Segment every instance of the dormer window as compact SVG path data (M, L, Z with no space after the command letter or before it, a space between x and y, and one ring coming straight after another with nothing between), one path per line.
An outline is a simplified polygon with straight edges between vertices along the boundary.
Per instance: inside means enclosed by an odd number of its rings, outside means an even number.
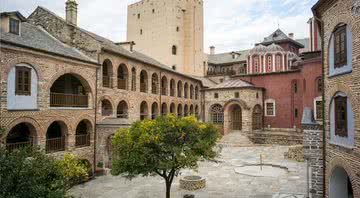
M16 19L12 18L10 18L9 21L9 32L14 34L19 35L20 25L20 21Z

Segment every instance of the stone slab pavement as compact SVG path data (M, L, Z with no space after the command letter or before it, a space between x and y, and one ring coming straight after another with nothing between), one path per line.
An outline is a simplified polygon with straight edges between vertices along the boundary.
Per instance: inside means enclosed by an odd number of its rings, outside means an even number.
M222 148L221 154L218 159L219 163L203 161L199 163L199 168L197 172L186 170L182 171L179 177L174 179L171 194L173 198L181 198L186 194L193 194L197 198L304 198L306 191L306 164L298 162L284 159L284 154L289 148L284 146L258 147L226 147ZM137 177L130 181L119 176L114 176L109 175L98 177L92 181L73 187L70 192L77 198L158 198L165 197L165 183L161 177ZM264 163L269 164L280 165L288 168L288 173L275 177L254 177L235 173L235 168L248 164L259 164L260 153L262 154ZM206 178L206 188L195 191L188 191L179 189L179 178L187 175L199 175Z

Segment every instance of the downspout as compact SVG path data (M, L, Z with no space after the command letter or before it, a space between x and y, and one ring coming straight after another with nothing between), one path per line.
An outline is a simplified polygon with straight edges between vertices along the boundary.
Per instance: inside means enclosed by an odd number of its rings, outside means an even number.
M94 146L93 167L93 171L94 171L93 175L95 178L96 164L96 155L97 133L97 99L98 79L98 72L99 68L96 68L95 81L95 101L94 110L95 115L94 117L95 121L94 126L95 124L94 131ZM100 59L100 52L98 55L98 62Z
M323 159L323 197L325 198L326 196L326 127L325 116L323 116L322 120L323 124L323 140L322 138L323 144L323 153L322 151ZM320 25L321 45L322 51L321 55L322 59L322 79L323 87L325 87L325 81L324 83L325 77L325 65L324 48L325 50L324 43L324 24L322 20L316 16L315 12L314 14L314 18L318 21ZM323 115L326 115L325 114L325 103L326 105L325 91L323 91L322 94L322 100L323 98L322 107Z
M159 115L163 116L162 115L162 87L163 89L162 84L162 73L160 70L160 75L159 73L160 79L159 78L160 82L159 85L160 83L159 89L160 87L159 96L159 104L160 102L159 107Z

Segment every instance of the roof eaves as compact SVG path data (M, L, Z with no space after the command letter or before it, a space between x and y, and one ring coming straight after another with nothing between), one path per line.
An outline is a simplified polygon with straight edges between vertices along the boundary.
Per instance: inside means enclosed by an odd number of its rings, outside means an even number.
M0 16L5 16L16 15L22 22L26 21L26 18L18 11L14 11L10 12L2 12L1 11Z

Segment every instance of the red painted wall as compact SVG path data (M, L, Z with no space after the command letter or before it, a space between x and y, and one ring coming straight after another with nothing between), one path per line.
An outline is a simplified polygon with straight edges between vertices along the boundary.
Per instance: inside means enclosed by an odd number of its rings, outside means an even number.
M313 100L322 94L316 91L316 78L322 75L321 60L319 57L304 61L303 65L301 65L299 70L295 71L279 73L261 74L258 75L242 76L238 78L250 82L256 86L265 88L265 100L270 98L276 100L276 117L265 117L264 122L265 128L269 125L273 128L292 128L295 126L300 129L301 125L301 121L304 107L310 107L313 111ZM297 81L297 93L294 92L293 82ZM298 109L298 116L295 118L295 109Z

